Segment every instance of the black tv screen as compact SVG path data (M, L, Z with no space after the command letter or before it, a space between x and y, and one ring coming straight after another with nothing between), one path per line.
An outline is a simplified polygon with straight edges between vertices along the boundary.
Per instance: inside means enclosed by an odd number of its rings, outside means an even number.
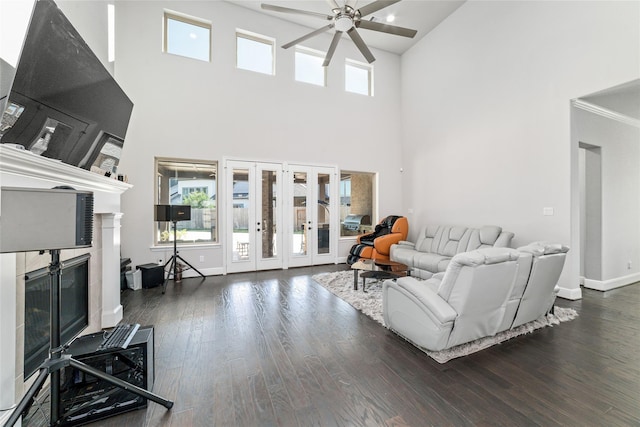
M0 95L7 97L0 127L0 143L14 144L34 153L89 170L94 166L113 173L119 161L133 106L132 102L62 12L52 0L38 0L35 4L13 81L9 93ZM6 71L7 63L3 62L2 66Z

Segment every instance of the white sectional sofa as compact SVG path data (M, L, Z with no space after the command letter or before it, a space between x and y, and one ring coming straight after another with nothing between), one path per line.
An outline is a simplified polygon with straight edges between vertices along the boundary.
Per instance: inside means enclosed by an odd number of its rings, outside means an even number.
M537 242L517 249L503 248L485 248L455 255L444 273L435 274L431 279L420 281L412 277L405 277L385 281L383 285L383 309L385 325L414 344L425 350L438 351L516 327L545 315L552 309L558 291L557 283L563 268L568 247L548 242Z
M483 248L494 247L509 247L514 236L511 232L503 231L501 227L488 225L480 228L473 228L461 226L423 226L419 232L416 242L401 241L397 244L391 246L390 253L390 260L408 265L411 269L411 275L425 279L428 279L437 273L445 271L451 259L457 254Z

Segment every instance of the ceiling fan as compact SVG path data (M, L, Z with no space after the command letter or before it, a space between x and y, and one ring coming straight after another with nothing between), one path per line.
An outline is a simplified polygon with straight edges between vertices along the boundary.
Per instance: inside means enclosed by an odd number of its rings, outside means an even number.
M262 9L280 12L304 15L316 17L330 22L330 23L282 46L286 49L331 29L336 30L324 60L323 66L328 66L341 38L342 34L346 32L369 63L374 62L375 58L358 32L357 28L370 30L412 38L416 35L417 31L397 26L375 22L372 18L367 20L363 18L400 1L401 0L377 0L358 9L354 8L357 0L344 0L343 6L339 5L336 0L327 0L331 8L332 14L325 14L317 12L297 9L262 3Z

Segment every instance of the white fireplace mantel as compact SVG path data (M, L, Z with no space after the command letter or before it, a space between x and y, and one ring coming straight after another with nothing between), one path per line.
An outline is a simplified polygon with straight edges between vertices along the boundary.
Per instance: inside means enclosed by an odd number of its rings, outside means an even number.
M122 318L122 307L120 303L120 225L121 212L120 201L122 193L133 186L129 184L23 150L0 144L0 186L5 187L34 188L52 188L58 186L69 186L77 190L92 191L94 195L94 213L102 216L101 243L101 281L102 303L101 328L114 327ZM17 339L16 320L16 279L15 268L11 269L11 259L15 263L15 254L3 254L1 261L2 270L0 276L2 290L0 304L0 337L3 342L17 343L23 341ZM21 384L13 385L20 382L21 375L16 372L16 347L11 345L3 346L0 350L0 422L7 414L8 410L15 402L16 394L20 394Z
M130 184L113 179L73 166L51 159L37 155L25 150L19 150L0 143L0 185L6 187L51 188L55 186L65 185L70 186L78 190L88 190L94 192L94 213L111 213L120 211L120 197L122 193L132 187Z

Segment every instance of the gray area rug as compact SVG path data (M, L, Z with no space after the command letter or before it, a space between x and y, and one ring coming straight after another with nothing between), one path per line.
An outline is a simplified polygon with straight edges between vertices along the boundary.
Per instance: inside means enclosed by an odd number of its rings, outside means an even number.
M384 326L382 306L382 281L367 280L366 292L361 291L362 279L359 280L357 292L353 290L353 271L340 271L314 275L312 278L332 293L348 303L358 310L375 320ZM578 314L574 309L556 307L553 314L543 316L536 320L507 331L502 332L492 337L486 337L441 351L435 352L422 349L425 353L438 362L443 363L453 359L474 353L505 341L517 336L529 333L543 327L552 326L576 318Z

